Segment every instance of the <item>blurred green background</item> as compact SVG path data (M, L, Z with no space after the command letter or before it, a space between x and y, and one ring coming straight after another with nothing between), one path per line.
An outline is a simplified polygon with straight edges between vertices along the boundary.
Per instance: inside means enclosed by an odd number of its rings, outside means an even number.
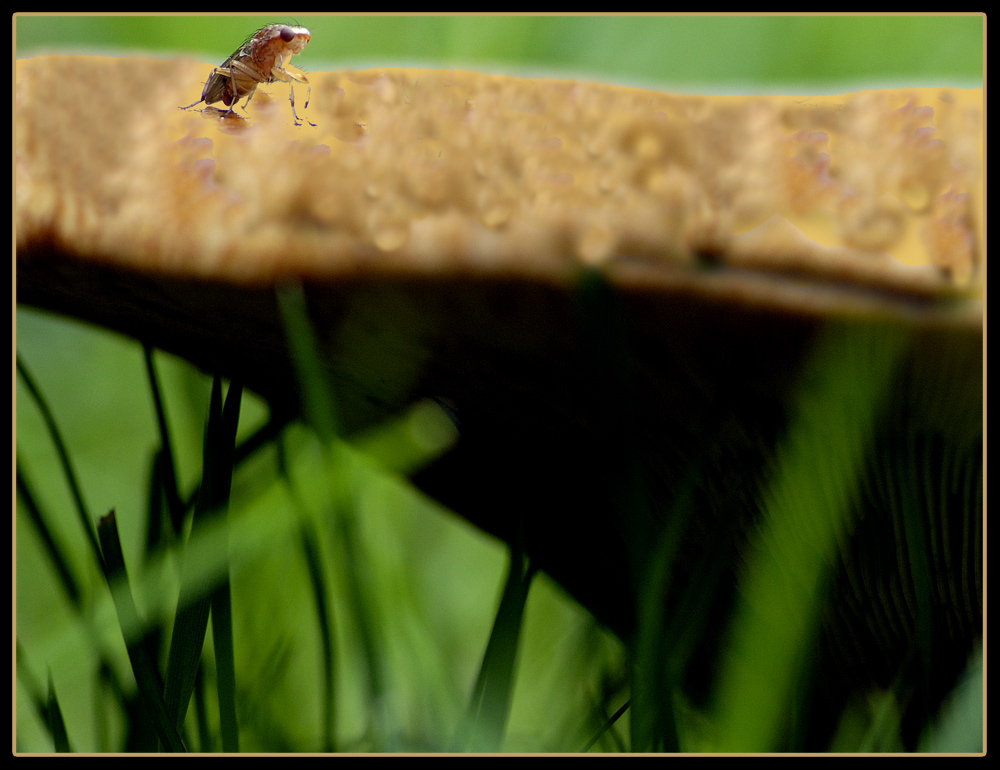
M253 29L278 20L309 26L313 41L295 65L308 70L412 64L598 80L708 93L781 91L819 94L867 87L920 86L983 87L983 17L964 17L289 17L15 17L17 56L78 52L193 57L220 64ZM493 618L506 559L502 547L385 474L372 474L358 502L361 532L386 642L385 673L391 692L392 730L400 747L437 748L445 745L465 705ZM116 508L130 570L141 565L148 462L158 439L139 343L30 309L17 309L16 347L55 411L93 518ZM128 665L108 609L102 577L91 562L58 463L38 411L17 379L17 457L85 584L97 617L76 615L54 578L31 525L16 517L17 637L26 653L23 665L41 683L52 673L74 750L97 751L121 746L122 717L103 704L94 686L95 640L117 652L124 681ZM316 626L302 556L286 543L233 570L236 652L243 683L241 713L246 749L318 750L322 731L318 690ZM579 750L593 731L594 711L622 704L623 650L544 577L531 589L507 749ZM177 359L157 357L184 491L198 479L209 379ZM339 690L337 731L344 748L372 748L370 725L347 662ZM273 452L239 470L234 481L234 516L266 499L276 482ZM51 751L44 727L18 686L16 748L23 751ZM239 431L245 436L266 419L266 406L247 396Z
M981 87L983 74L983 16L862 17L725 17L563 17L439 17L337 16L276 16L264 17L17 17L18 57L40 52L147 51L163 57L186 51L206 56L208 61L219 63L236 49L249 32L267 23L296 21L312 31L310 46L296 63L306 69L345 68L415 64L478 69L505 74L531 72L635 83L654 83L686 90L768 88L804 84L836 85Z

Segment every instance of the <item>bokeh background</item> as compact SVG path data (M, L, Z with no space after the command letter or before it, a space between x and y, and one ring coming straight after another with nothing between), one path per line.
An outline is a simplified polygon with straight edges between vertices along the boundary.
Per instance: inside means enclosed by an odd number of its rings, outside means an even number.
M219 65L254 29L275 20L309 27L313 41L294 64L304 70L410 65L601 81L696 93L839 93L867 88L910 86L983 87L983 16L867 17L321 17L278 15L271 17L14 17L16 54L20 58L47 53L187 57ZM361 495L357 515L384 640L383 672L390 685L388 734L373 738L366 705L347 659L341 672L336 730L341 748L442 748L464 707L491 627L506 561L501 546L411 490L399 478L375 473ZM43 391L60 426L93 518L116 508L130 570L141 566L149 461L158 436L140 345L132 340L26 308L16 308L16 349ZM118 649L123 673L128 667L103 595L106 587L89 557L65 482L41 418L18 378L16 389L17 458L93 600L94 614L83 619L72 609L19 506L16 521L16 624L25 670L41 682L53 676L74 750L95 752L121 746L122 717L103 705L94 687L95 643ZM323 730L317 680L318 642L307 571L293 549L279 548L234 567L234 607L245 750L318 750ZM531 591L506 749L579 750L591 735L594 710L622 704L623 649L544 576ZM209 379L179 360L157 356L184 491L198 480ZM266 454L239 470L234 481L234 516L266 499L277 482L273 455ZM51 743L19 684L17 691L16 750L51 751ZM249 395L244 401L240 432L243 437L266 420L266 406ZM203 84L192 83L192 101Z
M309 16L239 17L17 17L18 57L39 53L103 52L173 56L184 51L216 64L232 53L251 30L276 21L304 25L312 31L312 41L296 64L306 69L425 65L482 70L504 74L531 73L719 93L728 90L779 90L787 86L810 86L810 95L820 95L814 88L922 86L981 87L983 74L983 16L758 17L644 16L640 17L492 16L465 17Z

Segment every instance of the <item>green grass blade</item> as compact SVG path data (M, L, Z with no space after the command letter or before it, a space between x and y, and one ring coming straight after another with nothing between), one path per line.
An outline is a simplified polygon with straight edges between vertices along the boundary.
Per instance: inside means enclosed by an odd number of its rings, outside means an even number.
M19 637L16 641L16 681L19 693L23 691L36 712L48 726L46 718L46 697L39 683L28 665L26 654Z
M71 753L71 749L62 713L55 690L51 670L48 675L48 693L46 703L46 722L53 739L56 753Z
M609 733L617 722L629 709L631 705L631 698L621 706L609 717L605 721L601 728L597 732L582 749L583 753L589 752L601 739L605 734ZM620 750L624 751L624 747Z
M239 752L239 733L236 712L236 685L232 625L231 593L227 583L213 594L211 605L211 611L215 657L217 669L217 686L219 705L222 748L224 752L233 753Z
M500 749L509 714L516 676L516 660L526 601L535 570L524 562L523 554L512 550L508 574L493 627L473 690L466 716L457 733L454 744L456 750L481 752L495 752Z
M778 450L775 475L763 498L764 518L741 587L741 601L733 626L729 652L724 661L715 717L719 732L717 749L721 751L774 751L795 696L794 686L818 622L816 600L826 576L827 564L832 564L871 442L875 418L888 389L889 380L905 347L906 337L897 329L873 325L860 328L832 327L822 336L804 373L789 434Z
M204 679L204 668L199 668L196 676L193 697L200 750L206 753L214 750L214 742L207 711L206 692L207 688Z
M20 457L16 464L16 491L30 520L41 538L43 547L57 573L58 579L77 611L82 609L82 593L79 582L70 569L70 561L65 551L58 543L38 505L36 498L23 472Z
M231 596L227 566L226 571L227 579L213 594L211 604L214 646L216 662L221 735L223 751L232 753L239 752L239 734L236 710L236 682L233 640ZM217 449L220 461L215 470L219 474L218 486L224 493L225 500L222 504L221 515L226 515L230 493L233 462L233 450L239 419L242 385L234 382L230 384L223 410L220 443Z
M233 464L234 468L238 467L253 454L272 441L279 435L287 423L286 419L273 414L268 422L256 430L248 437L237 445L233 453ZM201 484L199 483L182 503L184 510L191 508L200 494Z
M301 531L301 539L311 583L321 637L322 653L322 690L324 737L324 751L331 752L336 751L335 727L336 723L335 706L335 656L333 644L333 620L326 589L326 573L317 543L319 534L304 521Z
M168 711L161 693L162 686L158 670L149 656L142 632L142 627L129 586L114 510L100 520L98 530L106 567L105 575L109 585L135 679L142 699L162 744L171 752L184 752L185 748L175 723Z
M19 637L16 641L16 656L17 678L21 682L29 700L36 709L39 714L43 714L45 699L40 686L34 675L27 664L26 657L26 652L22 646Z
M144 356L161 439L161 460L160 465L163 488L174 533L179 534L182 528L184 515L186 509L179 495L174 454L164 405L153 359L153 350L147 345L143 345Z
M304 413L308 424L316 432L324 446L329 446L340 433L339 423L332 391L322 367L319 349L308 317L304 292L299 284L287 284L278 288L278 301L292 360L298 379Z
M185 574L182 581L171 639L167 666L164 697L175 726L180 729L183 723L200 662L209 615L211 595L209 587L198 584ZM209 412L204 441L202 482L196 503L191 538L195 536L205 517L212 510L212 475L209 469L211 453L218 422L221 418L221 382L217 376L213 381Z
M164 697L179 730L183 724L200 663L214 587L202 584L188 575L182 578L182 584L170 647ZM228 507L232 473L236 425L238 421L238 406L241 389L239 385L232 385L230 389L234 406L230 408L228 399L225 414L221 404L221 381L217 376L213 381L209 413L205 434L202 482L194 513L192 537L208 523ZM224 566L223 581L228 582L228 566ZM185 573L191 566L185 564Z
M635 752L676 752L678 748L676 721L672 708L673 688L668 676L667 661L668 653L666 639L668 619L664 617L673 554L669 553L680 540L681 528L668 526L643 587L639 617L639 625L632 669L630 736L631 750ZM671 525L683 521L683 515L668 519ZM681 622L678 616L673 622Z
M666 519L668 523L661 536L643 580L637 615L639 624L633 662L630 731L632 751L641 752L659 751L677 752L679 744L673 698L684 663L673 648L677 640L696 636L698 610L709 605L710 597L702 597L702 593L710 593L714 583L706 573L710 570L705 566L695 574L681 604L670 618L665 617L673 567L690 517L692 496L700 460L696 460L691 467ZM713 538L712 556L707 565L720 565L718 539ZM696 600L689 594L697 594L701 601Z
M289 474L284 442L278 441L278 472L284 480L300 520L300 538L309 574L321 637L323 673L321 679L322 685L324 752L336 752L336 736L335 663L333 611L326 590L328 577L319 543L320 532L311 524L305 505L299 496Z
M373 732L376 748L380 748L385 735L387 701L382 666L381 644L377 632L378 626L373 611L372 590L366 581L367 573L361 555L362 551L350 500L350 494L346 487L349 472L339 440L339 425L333 392L323 369L317 343L307 312L304 292L299 284L287 284L278 288L277 299L300 389L303 413L307 422L320 440L328 487L328 495L335 535L336 563L356 627L367 685L368 701L372 707Z
M89 513L86 506L68 453L53 415L40 390L35 383L21 357L17 356L16 364L18 372L39 409L60 459L65 477L71 493L81 525L86 533L97 564L103 568L101 553Z
M368 685L375 750L387 750L393 747L384 745L392 719L389 715L383 667L384 658L374 611L374 592L368 582L355 520L348 512L342 511L336 518L337 527L335 531L340 548L339 552L340 576L355 619L360 646L362 650L362 664Z
M179 729L183 724L201 658L202 648L210 610L210 596L203 594L203 587L191 586L186 590L182 589L171 639L164 694L175 728Z

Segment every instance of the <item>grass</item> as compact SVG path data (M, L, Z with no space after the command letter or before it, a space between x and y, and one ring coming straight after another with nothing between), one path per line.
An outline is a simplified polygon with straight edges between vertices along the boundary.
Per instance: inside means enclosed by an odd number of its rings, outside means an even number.
M20 360L19 428L28 430L18 454L18 686L17 747L19 751L397 751L766 750L778 745L778 735L806 689L799 667L816 622L813 586L823 582L825 562L856 486L870 427L905 339L831 329L806 370L792 427L777 454L776 471L762 499L765 514L727 646L716 666L725 674L712 706L695 708L677 687L699 632L699 607L714 576L711 559L704 563L672 619L645 611L634 657L528 564L521 553L475 535L409 487L404 476L455 440L447 418L428 403L348 443L338 436L334 397L318 366L301 296L294 287L283 290L281 303L307 408L307 425L291 425L276 436L259 406L232 384L224 407L220 380L212 380L200 454L171 418L184 382L202 399L207 383L178 363L147 351L145 364L130 356L147 380L150 472L131 481L147 502L143 513L128 499L91 519L84 473L78 481L73 443L29 368ZM843 750L899 749L899 708L884 695L842 713L832 748ZM671 573L673 536L685 526L685 495L680 491L645 597L647 608L659 607ZM942 714L943 729L929 734L925 748L955 748L955 725L981 719L982 701L965 694ZM33 491L42 433L67 492ZM825 509L827 524L808 533L804 548L798 513ZM159 387L161 357L176 390ZM799 554L799 562L774 561L772 553ZM873 362L858 378L854 361ZM187 479L184 489L171 489L170 478Z
M227 451L212 437L219 396L212 396L203 453L178 451L178 468L170 472L157 445L191 446L190 439L176 434L166 443L155 428L148 437L151 472L132 481L155 491L131 496L153 500L144 512L120 497L113 519L103 510L101 551L82 551L54 488L30 492L38 465L21 458L19 554L18 680L29 683L48 667L71 710L67 731L72 751L147 750L180 746L162 727L157 735L143 729L141 713L158 710L146 684L165 671L165 681L184 682L167 690L174 715L193 687L193 705L178 723L187 749L301 750L445 749L452 746L462 714L468 710L480 662L490 672L486 692L506 688L505 700L534 700L534 694L513 694L512 660L499 676L490 658L482 662L506 558L502 549L420 498L391 468L412 469L451 440L450 424L428 404L356 440L365 453L334 438L319 442L314 432L295 425L235 468L228 520L197 513L176 530L163 501L192 499L191 489L207 487L197 475L175 494L164 493L169 476L191 479L191 459L206 458L202 475L210 478L213 459ZM599 670L577 679L588 658L621 665L622 649L542 579L532 589L540 616L526 618L522 635L550 650L587 639L592 651L554 677L577 686L602 675ZM204 627L208 616L217 617L215 594L224 584L229 560L236 681L228 686L238 704L238 736L225 737L224 696L215 692L225 676L219 626ZM551 735L525 734L517 717L509 723L507 742L528 749L579 748L593 731L589 712L595 696L589 682L569 699L587 707L565 718L580 737L577 743L556 743ZM30 685L19 687L18 747L23 751L52 750L55 733ZM30 426L40 413L52 415L43 392L23 400L20 426L27 457L37 458ZM176 391L161 390L150 377L145 399L157 415L150 424L175 424ZM96 558L119 539L124 540L108 592ZM132 596L133 618L112 597ZM181 364L165 362L185 379L194 377ZM555 635L546 625L553 615L563 620ZM132 658L144 655L153 665L137 668ZM54 472L66 482L71 461ZM102 701L98 713L79 703ZM427 563L414 563L413 553L427 554ZM309 482L328 477L326 489ZM87 482L80 483L79 500L86 496ZM22 363L26 391L31 374Z

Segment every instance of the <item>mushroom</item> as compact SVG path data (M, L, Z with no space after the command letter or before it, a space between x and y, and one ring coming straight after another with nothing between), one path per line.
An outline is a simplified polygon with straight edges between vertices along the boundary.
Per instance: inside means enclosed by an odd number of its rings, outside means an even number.
M878 91L813 98L677 96L624 87L444 71L388 69L310 74L309 125L295 126L286 106L258 94L247 114L179 111L209 71L189 62L45 56L17 62L15 133L17 300L112 328L242 382L274 404L297 404L297 387L279 319L274 288L289 280L302 283L348 432L362 429L423 396L446 403L462 431L456 448L414 478L420 487L490 533L525 547L532 560L625 641L635 641L640 586L679 490L689 488L692 520L680 552L678 584L708 548L722 563L702 652L715 649L759 510L756 503L790 419L790 408L813 345L831 325L862 335L904 329L910 342L893 377L851 520L837 556L818 649L821 691L833 709L856 689L892 685L915 635L914 583L894 501L908 471L920 482L918 511L927 517L933 639L925 698L946 693L982 629L983 308L981 300L982 92L945 89Z

